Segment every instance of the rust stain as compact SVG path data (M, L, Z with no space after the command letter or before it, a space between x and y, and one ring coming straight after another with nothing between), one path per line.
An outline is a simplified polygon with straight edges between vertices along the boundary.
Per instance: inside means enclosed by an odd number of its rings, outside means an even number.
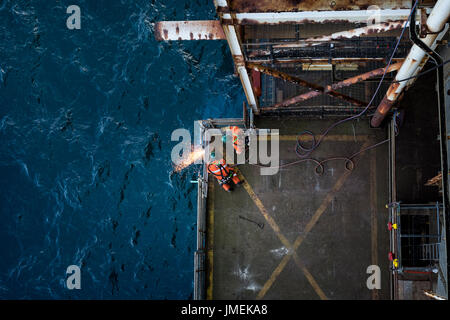
M355 23L347 19L325 19L319 22L314 20L307 19L295 20L290 20L278 22L271 23L267 22L261 22L257 20L245 18L240 21L240 25L267 25L290 24L324 24L347 23ZM232 21L224 19L223 22L226 24L232 24ZM398 22L398 20L392 20L388 19L387 22L392 23ZM383 27L387 28L379 32L387 31L388 26L387 25ZM400 27L395 25L390 27L396 29ZM374 25L376 21L372 21Z
M233 20L231 19L223 19L221 20L222 24L223 25L233 25Z
M354 77L352 77L332 85L332 89L337 89L357 83L377 76L381 76L385 71L385 68L377 68L379 69L372 70ZM398 62L394 64L391 64L387 70L386 69L386 73L394 71L399 70L402 64L402 62Z
M381 102L377 110L382 114L384 115L385 114L390 110L394 102L388 99L386 95Z
M195 21L163 21L155 23L155 38L159 41L172 39L173 40L179 39L186 40L203 40L226 39L222 26L219 20L197 20Z
M361 106L366 106L367 103L338 92L334 90L330 89L325 89L324 87L285 73L269 67L253 63L247 63L247 67L255 70L261 72L265 73L271 76L279 78L285 81L289 81L291 82L308 88L312 91L329 95L342 99L356 105ZM305 99L303 95L300 95L286 100L280 103L275 105L274 107L282 107L290 105L296 103ZM308 99L309 98L317 93L309 93L306 95Z
M230 8L228 7L223 7L219 6L218 8L217 6L217 13L228 13L230 12Z
M383 0L279 0L275 1L271 0L234 0L230 2L231 11L238 12L293 12L304 11L327 10L365 10L372 5L376 5L383 9L409 9L411 5L411 1L407 0L393 0L389 1ZM222 8L221 10L227 10Z
M242 19L240 24L243 25L257 25L260 23L256 20L250 19L245 18L247 19Z
M374 127L378 127L381 123L385 117L387 113L392 107L395 102L395 100L393 101L389 100L386 95L385 95L383 99L379 105L374 115L371 120L371 125Z
M320 22L308 19L296 20L289 21L289 20L285 21L272 23L266 22L261 22L253 19L249 19L245 18L240 21L241 26L242 25L268 25L289 24L324 24L331 23L329 24L336 23L350 23L350 21L346 19L327 19Z
M240 66L241 65L245 65L245 60L243 56L241 55L233 55L233 59L236 65Z
M163 40L161 30L161 23L156 23L155 26L155 38L157 41L161 41Z
M391 97L391 95L394 96L394 101L398 95L398 94L394 92L397 90L400 85L401 84L397 82L392 84L391 85L388 90L386 94L387 97Z

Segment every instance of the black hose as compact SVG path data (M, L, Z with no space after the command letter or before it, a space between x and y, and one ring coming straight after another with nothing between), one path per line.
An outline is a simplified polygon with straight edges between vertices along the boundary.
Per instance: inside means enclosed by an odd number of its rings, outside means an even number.
M413 76L399 80L395 80L391 82L396 83L397 83L409 80L415 78L417 78L430 72L450 62L450 59L449 59L438 65L436 65L431 68L430 69L420 73L414 76Z
M284 165L278 166L278 168L282 168L302 162L307 161L314 161L317 165L315 169L316 174L323 174L324 170L323 163L334 160L345 160L345 168L350 171L354 169L355 165L352 159L359 154L388 142L390 139L384 140L366 148L348 157L334 157L325 159L321 161L310 157L311 153L317 149L325 137L332 129L341 124L350 120L357 119L366 113L369 109L378 92L385 77L388 69L397 50L406 29L407 24L405 23L390 58L377 87L368 105L358 114L338 121L333 124L324 131L318 140L312 132L307 130L301 132L297 137L297 142L295 148L295 153L301 159ZM301 145L300 138L305 135L311 136L312 140L312 144L309 146ZM418 0L413 0L414 2L408 18L412 17L418 2ZM255 166L262 167L267 167L260 165L254 164ZM396 125L396 134L398 134L398 129Z

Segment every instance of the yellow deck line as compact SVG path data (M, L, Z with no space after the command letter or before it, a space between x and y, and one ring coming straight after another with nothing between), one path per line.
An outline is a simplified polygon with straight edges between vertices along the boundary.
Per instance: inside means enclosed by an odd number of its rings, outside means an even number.
M207 300L213 300L213 271L214 263L213 265L214 259L213 251L214 239L214 183L209 182L208 185L208 226L207 231L208 229L207 236L208 241L207 244L207 250L209 269L209 281L206 294Z
M331 191L327 195L322 203L308 223L306 227L303 235L298 236L293 245L291 250L295 251L299 248L306 236L311 230L317 222L320 217L325 211L331 201L334 197L334 194L342 187L343 183L349 175L350 171L346 171L339 179ZM284 268L287 263L290 259L292 255L286 255L272 274L258 294L258 299L262 299L270 288L273 283L278 276Z
M328 300L327 296L324 293L312 275L309 271L301 262L297 254L295 252L294 255L294 260L297 265L302 271L313 288L318 295L322 300Z
M301 244L307 235L309 233L325 210L335 195L343 185L348 176L350 175L351 171L346 171L338 180L331 191L330 191L305 228L304 233L297 238L292 247L294 253ZM271 276L266 282L263 287L257 295L257 299L262 299L270 288L273 283L278 276L284 268L291 257L291 255L286 255L274 271ZM366 141L360 150L364 149L368 146L369 142Z
M291 244L287 239L281 232L279 227L267 211L263 205L260 199L258 198L250 185L247 180L240 171L236 168L236 170L238 173L243 184L242 184L244 188L247 192L264 217L276 234L280 240L283 244L285 246L290 249L291 245Z
M361 141L366 141L369 139L369 135L354 135L356 136L350 135L327 135L324 139L323 141L349 142ZM282 141L297 141L297 135L279 135L279 140ZM312 137L308 135L304 135L300 137L300 141L311 141ZM267 134L267 139L270 140L272 136L268 135ZM316 136L316 141L320 138L320 134ZM258 136L258 139L263 140L263 136Z
M259 292L256 298L258 300L262 299L270 288L275 280L277 279L279 275L283 270L286 265L289 261L291 257L291 254L287 254L289 255L285 255L279 264L272 273L271 275Z
M281 232L277 224L266 210L258 196L256 195L251 186L241 172L236 168L241 180L244 181L243 185L245 189L266 220L272 228L284 246L288 248L291 253L287 256L294 255L295 260L297 264L304 273L307 279L310 283L320 298L326 300L327 298L311 274L304 265L301 264L298 256L294 249L292 251L292 244L287 239ZM284 264L283 267L279 268L279 272L275 271L276 274L269 286L266 282L265 286L268 286L267 290L268 289L281 272L284 267ZM286 263L290 260L288 259L284 262Z

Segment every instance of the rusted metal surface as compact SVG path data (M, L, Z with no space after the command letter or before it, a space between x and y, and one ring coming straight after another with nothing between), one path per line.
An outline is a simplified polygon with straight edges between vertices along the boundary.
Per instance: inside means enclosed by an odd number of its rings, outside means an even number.
M356 83L364 81L371 78L383 75L385 68L380 68L352 77L328 86L326 86L324 92L314 91L310 91L306 93L291 98L273 106L275 108L283 107L304 101L328 92L331 90L335 90L352 85ZM390 65L386 72L387 73L398 70L401 66L403 62L399 62L394 64Z
M226 38L235 64L236 70L239 75L249 106L253 109L254 113L258 111L258 102L255 95L250 77L245 66L245 58L242 51L240 38L236 26L232 25L222 25L224 33Z
M350 39L357 37L382 33L402 28L406 22L402 21L395 22L387 22L344 31L333 33L333 34L316 37L313 37L301 40L297 42L290 43L278 45L273 46L273 48L290 48L303 47L315 45L319 44L322 42L327 42L335 40Z
M425 10L423 10L421 11L420 20L420 37L424 38L428 32L426 24L427 16Z
M276 0L231 0L228 1L232 11L239 12L288 12L326 10L365 10L372 5L376 5L382 9L406 9L411 8L411 0Z
M402 64L402 62L396 62L398 63L391 64L387 69L385 68L380 68L361 74L347 79L339 82L328 87L331 87L331 89L337 89L351 85L377 76L382 76L384 72L388 73L399 70Z
M374 127L378 127L381 123L385 117L387 113L392 107L395 102L390 100L385 96L381 102L380 103L374 115L371 120L371 125Z
M201 20L197 21L163 21L155 23L155 37L158 41L169 40L222 40L226 39L223 29L219 20Z
M364 65L368 63L368 62L379 61L387 62L385 58L334 58L330 59L320 58L281 58L279 59L274 59L271 61L259 59L260 60L252 60L251 62L258 64L266 63L283 64L301 63L310 64L321 64L319 63L326 64L359 64ZM392 62L400 62L404 61L404 58L394 58Z
M342 99L355 105L362 106L366 106L368 103L353 98L333 90L333 89L326 90L324 87L285 73L269 67L253 63L247 63L247 67L257 71L262 72L274 77L300 85L314 91L316 91L320 94L327 94L334 97ZM290 101L293 99L288 99L272 107L277 108L292 105L290 104L297 103Z
M428 180L425 184L425 186L436 186L440 187L442 184L442 173L441 171L438 175ZM450 171L448 174L450 175Z
M262 93L261 86L261 73L252 69L251 72L251 76L253 88L253 92L254 91L256 96L260 97Z
M247 67L256 71L265 73L271 76L279 78L308 88L312 90L314 90L323 91L323 87L320 86L309 82L299 78L285 73L269 67L249 62L248 61L247 66Z
M358 10L338 11L334 10L324 11L310 11L288 12L266 12L244 13L222 13L218 11L223 24L256 25L300 24L311 24L358 23L365 23L372 22L372 24L407 20L409 13L409 9L389 10L379 10L375 16L375 10L367 10Z
M438 300L448 300L448 299L437 294L431 291L427 290L423 290L423 293L427 296L433 299Z
M267 49L256 49L252 48L252 45L247 45L248 50L247 57L250 58L257 59L263 57L269 57L275 54L289 54L289 51L293 48L288 48L292 45L288 44L283 47L278 47L279 43L273 46L273 50ZM382 60L386 58L382 58L378 55L377 57L366 57L362 58L356 57L352 58L350 57L342 59L360 59L360 61L372 61L375 59ZM287 57L283 59L291 61L294 59L306 59L306 58L296 57ZM311 42L310 44L302 46L307 47L311 46ZM322 42L316 42L316 44L325 44ZM283 58L279 58L281 62ZM332 58L337 60L339 58ZM315 59L313 58L308 58L309 59Z
M282 108L268 107L263 107L259 108L260 114L261 115L285 113L293 113L307 115L317 115L321 116L328 115L346 115L357 114L364 110L364 107L335 106L321 105L317 105L313 106L291 106Z

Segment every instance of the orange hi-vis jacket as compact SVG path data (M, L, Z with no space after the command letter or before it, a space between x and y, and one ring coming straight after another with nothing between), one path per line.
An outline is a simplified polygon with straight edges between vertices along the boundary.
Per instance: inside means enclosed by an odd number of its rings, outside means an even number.
M244 142L241 138L240 140L239 137L240 135L242 139L243 138L243 134L242 129L236 126L229 126L224 129L226 130L230 130L232 134L233 142L233 146L236 151L237 154L241 154L244 150Z
M213 175L218 179L220 185L222 185L225 190L229 191L231 187L230 181L234 182L232 183L239 184L240 180L236 173L232 168L227 165L224 159L219 160L215 160L211 162L208 166L208 172Z

